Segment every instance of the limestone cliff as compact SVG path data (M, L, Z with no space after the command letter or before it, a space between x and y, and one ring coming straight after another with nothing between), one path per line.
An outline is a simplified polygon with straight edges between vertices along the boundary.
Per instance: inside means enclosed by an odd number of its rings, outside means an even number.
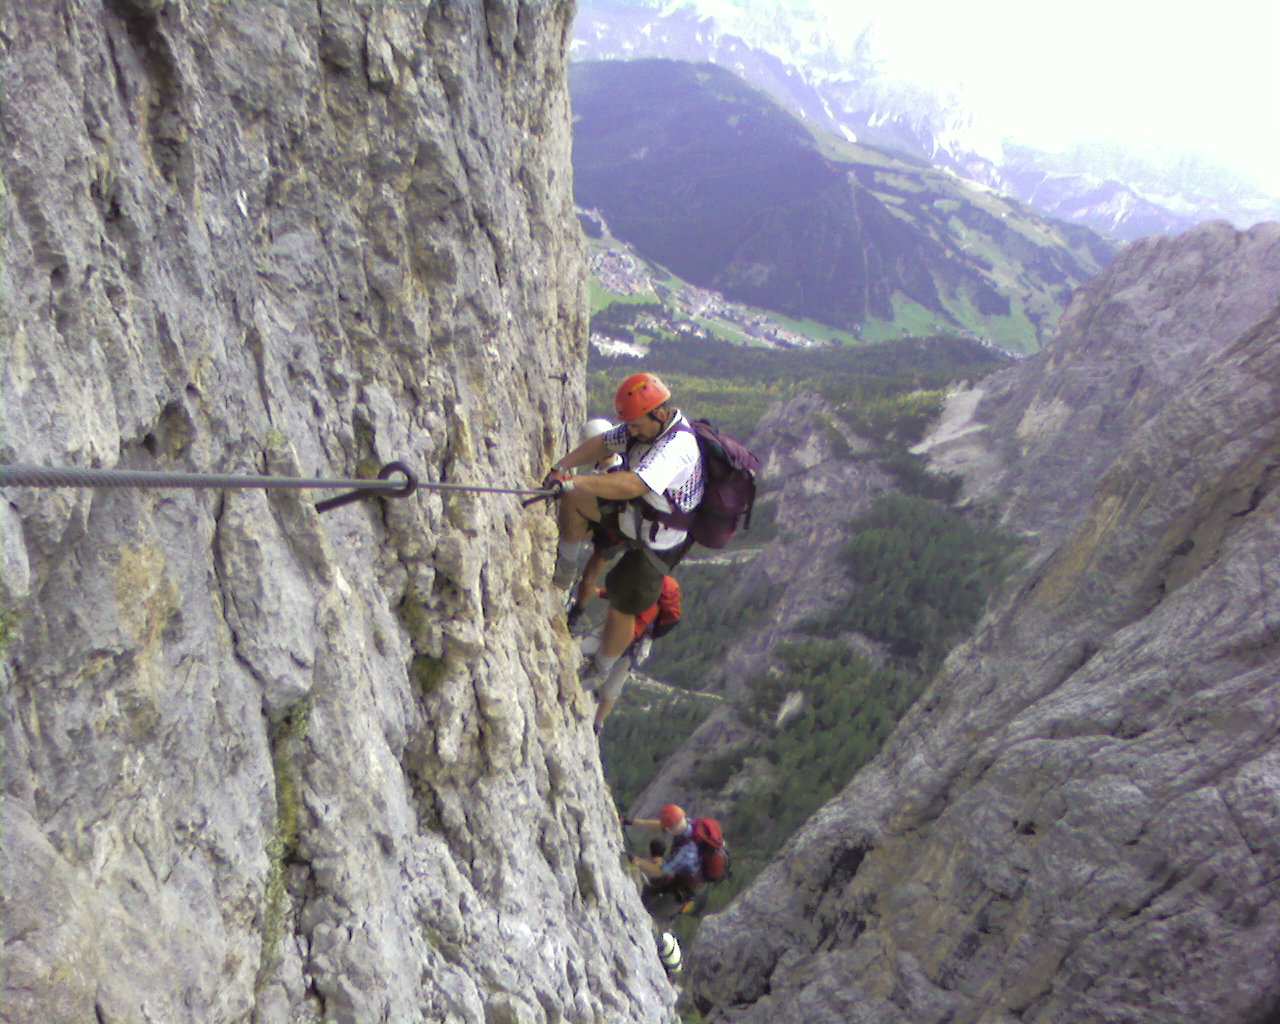
M1007 373L1003 395L1040 395L1045 416L992 414L982 442L990 459L956 460L952 468L985 467L986 495L1043 536L1040 552L966 643L957 648L881 754L803 828L788 852L725 912L704 922L693 958L695 996L713 1022L1120 1022L1261 1023L1280 1013L1275 951L1280 941L1280 850L1274 825L1280 813L1280 598L1273 582L1280 549L1280 333L1273 226L1243 234L1211 225L1183 238L1133 247L1078 297L1048 353ZM1036 511L1037 480L1048 480L1047 505Z
M549 588L552 523L509 497L367 501L319 517L308 498L259 492L9 491L1 502L3 665L3 1013L6 1022L461 1021L490 1024L669 1020L671 999L641 907L619 864L620 842L566 640ZM574 5L568 0L233 2L186 0L0 1L0 85L1 462L352 476L402 458L428 480L528 486L579 421L586 330L583 256L571 198L565 52Z

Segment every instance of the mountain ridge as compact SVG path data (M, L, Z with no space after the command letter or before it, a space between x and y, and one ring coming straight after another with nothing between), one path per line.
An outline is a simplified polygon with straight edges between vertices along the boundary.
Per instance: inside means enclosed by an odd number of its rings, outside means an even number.
M1109 244L1085 229L1043 220L1015 203L963 185L942 172L831 138L819 138L770 99L721 67L666 61L575 63L569 69L575 114L575 195L580 206L602 210L616 235L693 283L717 290L737 301L856 330L873 318L915 335L958 328L1015 350L1033 350L1051 328L1073 287L1095 272L1113 254Z
M1187 180L1183 167L1129 153L1122 168L1104 146L1088 161L1094 178L1063 167L1072 157L1030 148L977 125L956 100L881 75L873 41L865 29L842 51L815 42L825 31L803 4L765 17L743 5L730 9L693 0L666 4L641 0L583 0L575 27L573 60L663 57L710 61L731 68L810 121L844 137L920 156L965 178L1030 203L1046 214L1085 225L1125 242L1153 233L1177 233L1207 220L1226 219L1243 228L1264 220L1280 220L1280 198L1267 196L1232 173L1199 159L1199 170Z

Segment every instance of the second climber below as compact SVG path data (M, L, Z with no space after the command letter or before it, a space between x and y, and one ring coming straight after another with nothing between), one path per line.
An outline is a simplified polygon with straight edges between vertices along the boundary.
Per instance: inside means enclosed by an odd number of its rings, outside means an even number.
M671 392L657 376L643 372L628 376L618 388L613 402L621 425L579 445L556 463L543 486L560 486L559 541L553 584L564 589L572 584L594 523L614 528L628 548L605 578L609 606L598 651L584 669L583 676L605 678L633 639L635 616L658 602L664 577L687 551L687 528L704 492L703 470L697 438L684 414L670 404ZM571 469L596 463L610 453L623 455L623 468L608 474L570 478Z

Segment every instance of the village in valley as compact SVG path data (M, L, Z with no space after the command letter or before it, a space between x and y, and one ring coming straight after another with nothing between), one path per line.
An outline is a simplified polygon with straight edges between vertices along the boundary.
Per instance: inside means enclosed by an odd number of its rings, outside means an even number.
M588 237L592 297L591 344L601 354L643 356L648 342L655 339L700 339L715 338L771 348L806 348L830 343L829 339L805 334L761 311L728 301L716 291L694 286L647 262L624 243L612 237L598 211L578 211Z

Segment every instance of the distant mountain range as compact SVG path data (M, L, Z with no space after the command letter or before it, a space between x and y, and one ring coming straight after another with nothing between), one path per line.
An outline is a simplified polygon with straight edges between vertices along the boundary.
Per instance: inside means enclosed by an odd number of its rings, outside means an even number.
M887 324L897 333L963 332L1015 351L1035 351L1053 328L1073 289L1110 261L1114 247L1087 228L1046 220L1020 203L966 183L925 163L820 135L729 71L713 65L649 60L578 63L571 66L576 201L581 208L599 210L615 235L693 284L718 291L737 302L831 325L868 337L885 337Z
M1088 226L1123 242L1154 233L1177 233L1205 220L1225 219L1242 228L1262 220L1280 220L1280 201L1264 195L1226 171L1194 160L1167 165L1110 147L1090 146L1057 155L1017 145L982 126L956 101L883 74L869 32L841 40L834 38L804 0L734 0L580 0L572 51L575 60L666 58L718 64L735 72L811 125L853 141L894 149L1029 203L1046 214Z

